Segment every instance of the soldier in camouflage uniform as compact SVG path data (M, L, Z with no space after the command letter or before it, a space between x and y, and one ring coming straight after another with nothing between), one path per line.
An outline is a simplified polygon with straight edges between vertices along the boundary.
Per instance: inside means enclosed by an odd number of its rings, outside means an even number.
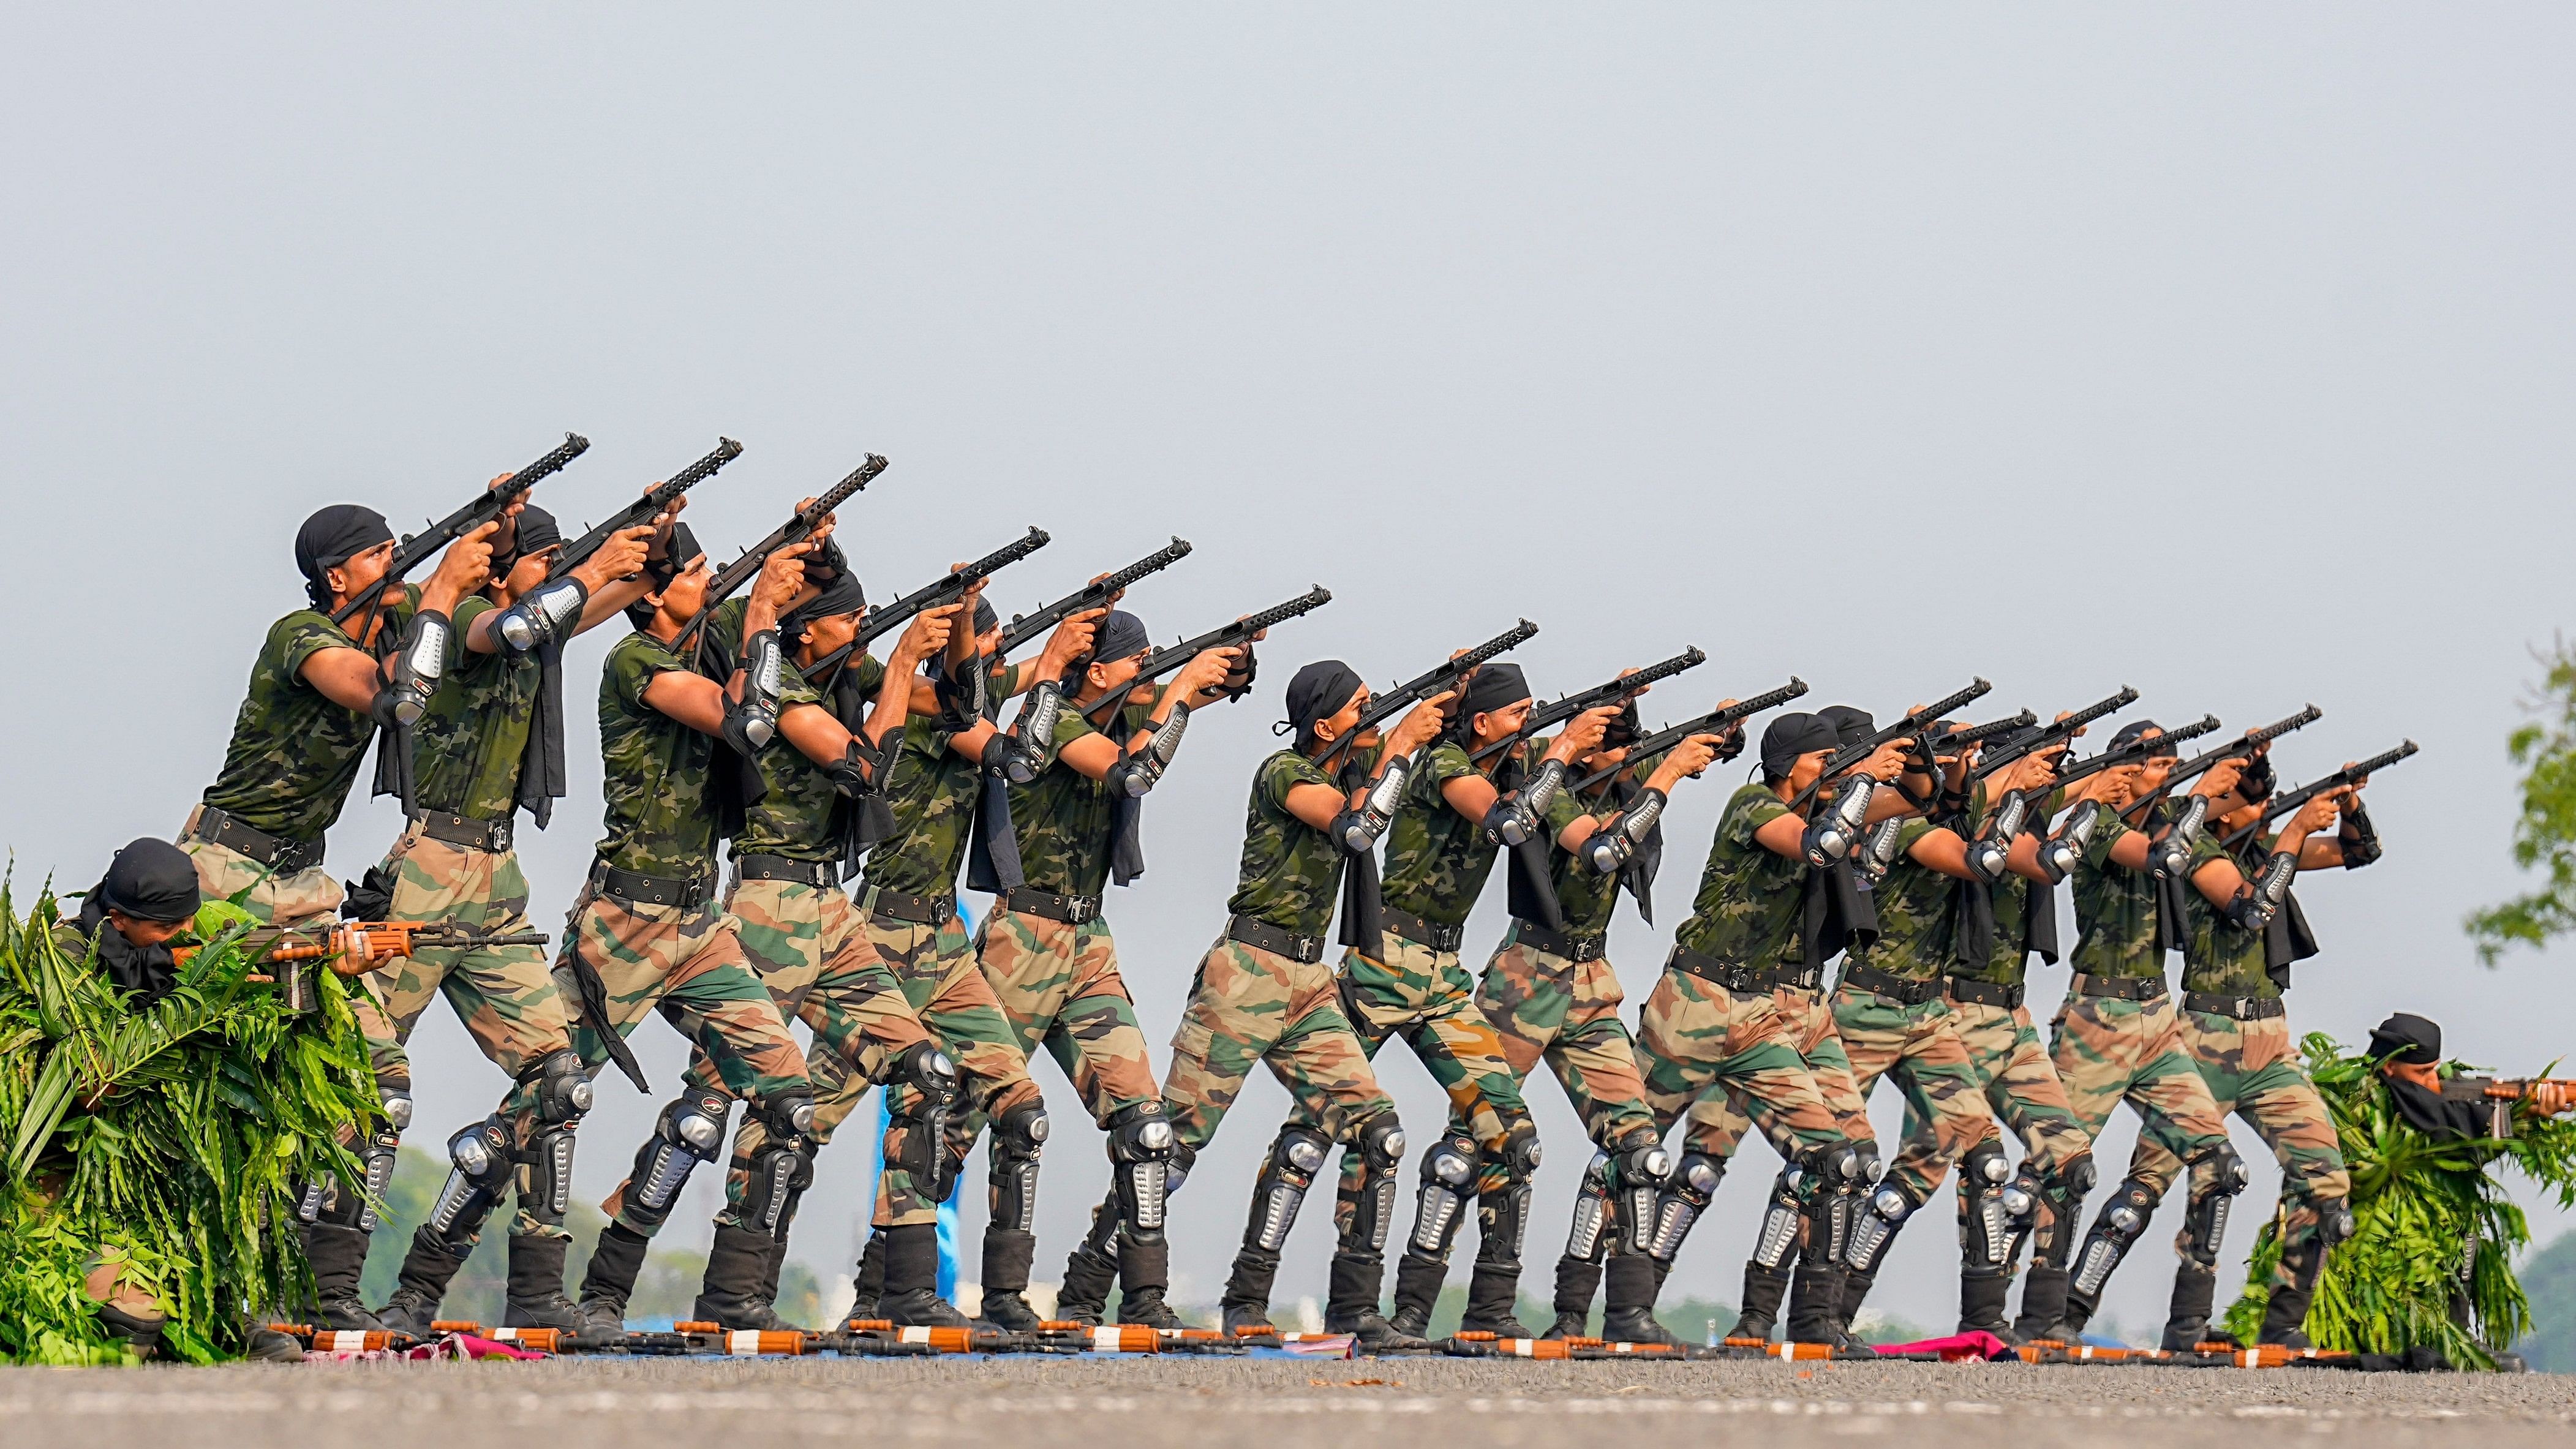
M1382 1255L1405 1140L1391 1099L1381 1090L1324 955L1337 892L1346 892L1342 937L1362 940L1379 909L1373 849L1393 821L1410 757L1439 733L1449 693L1416 704L1384 737L1351 734L1370 699L1357 674L1337 659L1301 668L1285 692L1292 745L1266 758L1253 777L1239 877L1226 928L1201 961L1174 1040L1162 1098L1176 1137L1170 1181L1175 1189L1219 1126L1254 1065L1267 1065L1301 1108L1275 1139L1256 1180L1249 1220L1221 1302L1227 1332L1269 1332L1268 1308L1285 1239L1333 1143L1344 1149L1343 1186L1336 1203L1337 1244L1328 1291L1327 1326L1377 1347L1393 1340L1378 1307ZM1349 780L1336 779L1323 760L1353 756Z
M734 884L725 902L726 919L784 1018L805 1021L814 1033L808 1068L817 1088L844 1103L836 1114L819 1103L805 1145L777 1136L760 1113L747 1113L734 1133L726 1192L694 1317L733 1329L786 1329L774 1308L777 1279L811 1159L868 1085L885 1080L915 1094L920 1110L885 1145L891 1162L940 1149L922 1129L939 1121L957 1094L956 1071L914 1013L902 987L870 944L840 881L861 843L867 800L848 797L833 770L856 735L866 754L882 757L884 741L908 724L922 659L948 650L950 664L972 663L973 635L953 626L966 603L920 613L883 666L870 657L826 680L810 674L820 660L852 643L866 604L857 576L829 549L833 567L821 590L782 617L778 630L791 655L781 674L788 687L812 689L827 704L786 708L779 719L785 747L760 750L751 759L760 783L733 843ZM601 1337L621 1332L624 1310L649 1246L698 1162L711 1160L732 1096L706 1051L694 1052L679 1097L665 1106L629 1177L605 1206L612 1216L587 1267L578 1305L585 1330ZM932 1290L937 1322L963 1324Z
M1644 1252L1653 1235L1652 1205L1670 1173L1659 1124L1647 1106L1631 1040L1617 1010L1625 997L1606 953L1606 936L1624 882L1651 919L1647 893L1661 853L1660 816L1674 786L1742 750L1741 730L1692 736L1657 759L1627 761L1627 746L1637 735L1633 697L1613 719L1602 749L1577 761L1571 774L1604 774L1589 790L1561 789L1545 811L1551 878L1564 929L1517 917L1486 969L1476 999L1501 1038L1506 1060L1522 1079L1544 1059L1581 1117L1597 1150L1584 1176L1567 1245L1556 1270L1552 1339L1585 1335L1591 1297L1608 1270L1614 1284L1603 1334L1616 1341L1672 1341L1652 1316L1659 1263ZM1519 1265L1479 1251L1462 1328L1511 1327ZM1449 1133L1463 1133L1467 1122L1453 1117Z
M343 890L323 868L325 832L338 818L380 721L393 717L394 641L412 631L416 612L448 615L487 574L496 524L478 528L448 547L427 584L380 589L395 547L381 514L356 505L335 505L315 513L299 530L295 550L309 602L272 625L255 662L220 772L177 836L209 898L236 898L262 922L286 928L335 914ZM331 1327L363 1330L380 1326L356 1291L373 1217L371 1206L325 1190L301 1232L317 1278L317 1315ZM384 1015L364 992L352 992L350 1004L371 1036L390 1032ZM331 616L360 597L373 599L343 629ZM408 1097L389 1099L389 1115L408 1116Z
M1694 904L1643 1013L1638 1036L1647 1101L1661 1123L1676 1121L1696 1101L1711 1091L1722 1091L1796 1167L1786 1176L1796 1212L1775 1235L1780 1254L1801 1241L1800 1259L1792 1276L1788 1331L1793 1340L1832 1343L1840 1336L1842 1274L1835 1257L1834 1204L1864 1179L1863 1159L1843 1121L1827 1103L1800 1049L1804 1023L1784 1007L1777 988L1806 981L1812 990L1811 946L1805 926L1807 822L1787 804L1815 781L1839 742L1833 723L1803 711L1774 717L1760 745L1762 780L1740 787L1724 807ZM1686 1153L1658 1210L1659 1222L1684 1222L1706 1203L1720 1161ZM1904 761L1897 745L1874 752L1861 766L1874 780L1893 777Z
M1994 804L2015 791L2046 799L2059 749L2022 758L1979 784L1962 831L1989 848L2006 851L1997 878L1963 888L1984 891L1984 921L1962 930L1976 904L1960 896L1949 919L1946 996L1950 1028L1963 1048L1992 1115L1985 1134L1963 1158L1958 1204L1962 1253L1962 1331L1985 1331L2012 1342L2023 1336L2005 1317L2003 1307L2024 1239L2038 1243L2033 1283L2025 1289L2025 1317L2052 1326L2062 1318L2065 1264L2077 1212L2094 1179L2090 1138L2077 1121L2022 1001L2028 954L2035 950L2053 962L2057 956L2053 883L2038 858L2039 832L2018 833L2012 841L1993 840ZM1906 1182L1938 1181L1943 1144L1938 1120L1909 1100L1893 1175ZM2026 1157L2018 1178L2005 1165L1999 1125L2020 1138ZM2055 1278L2042 1283L2039 1268L2054 1268ZM1973 948L1978 935L1991 943L1983 953ZM1994 741L1997 748L2018 742L2009 734Z
M1536 883L1518 877L1530 867L1516 862L1513 897L1521 912L1537 911L1523 896L1546 889L1542 819L1572 760L1595 750L1615 709L1597 708L1569 723L1530 774L1531 789L1505 793L1524 764L1503 750L1480 766L1470 753L1514 740L1533 702L1520 667L1504 662L1483 665L1468 679L1449 736L1432 745L1408 779L1387 838L1379 949L1351 948L1340 975L1343 1006L1370 1057L1399 1034L1442 1086L1462 1131L1443 1134L1423 1156L1415 1223L1397 1267L1390 1328L1394 1341L1420 1340L1439 1296L1451 1244L1471 1204L1478 1220L1488 1283L1479 1318L1516 1337L1527 1335L1511 1318L1512 1294L1506 1290L1498 1310L1490 1295L1505 1271L1516 1285L1529 1186L1541 1153L1500 1035L1475 1002L1473 982L1460 957L1464 923L1494 866L1505 833L1526 841L1523 860L1538 860ZM1365 1160L1344 1154L1342 1192L1355 1198L1369 1194ZM1321 1130L1302 1102L1285 1127Z
M1172 1139L1146 1042L1118 968L1114 941L1100 913L1104 888L1112 879L1124 886L1142 870L1136 811L1172 759L1190 713L1228 696L1227 683L1250 654L1247 649L1212 649L1187 662L1159 695L1133 685L1149 638L1136 615L1115 610L1106 616L1046 741L1028 741L1039 767L1035 779L1008 792L1021 880L1003 882L978 937L978 957L1026 1054L1045 1044L1109 1139L1113 1184L1087 1238L1068 1258L1058 1314L1073 1322L1098 1322L1112 1278L1124 1278L1120 1321L1174 1329L1183 1325L1166 1303L1169 1246L1161 1224ZM1027 1230L1025 1201L1014 1227Z
M519 1164L525 1166L511 1236L566 1238L559 1216L568 1199L573 1124L589 1105L591 1072L612 1058L641 1086L645 1085L622 1038L658 1006L687 1026L735 1094L751 1099L780 1137L802 1141L813 1111L804 1059L730 927L714 906L718 741L747 754L768 740L783 710L818 703L811 690L782 681L774 621L804 588L804 557L816 544L792 544L770 555L728 639L704 639L701 646L744 661L725 684L699 673L672 645L702 607L710 571L685 529L675 529L654 589L629 609L638 627L608 651L599 703L607 801L605 836L585 887L576 900L555 970L558 991L579 1005L569 1072L554 1065L512 1094L502 1110L450 1140L451 1176L414 1241L384 1315L388 1325L421 1335ZM513 1304L551 1303L568 1330L578 1321L559 1274L550 1285L514 1275ZM853 741L846 748L843 777L862 783L866 752ZM540 1256L520 1248L513 1263Z
M2355 789L2313 797L2275 837L2259 829L2270 782L2266 766L2251 778L2212 802L2212 827L2194 840L2185 905L2182 1040L2220 1110L2241 1116L2275 1153L2285 1176L2279 1212L2283 1252L2273 1274L2259 1341L2304 1346L2302 1326L2329 1250L2352 1231L2349 1178L2334 1122L2300 1062L2286 1019L2283 993L2290 961L2304 946L2305 928L2286 889L2294 872L2372 864L2382 849ZM2189 1254L2186 1243L2171 1302L2163 1346L2184 1349L2208 1337L2216 1271ZM2181 1156L2168 1134L2152 1130L2142 1135L2132 1175L2173 1179ZM2276 976L2266 941L2276 918L2289 942ZM2249 825L2255 831L2232 851L2222 842ZM2339 819L2336 835L2319 833Z
M2070 791L2073 812L2063 833L2085 840L2071 888L2078 931L2068 995L2052 1022L2052 1057L2071 1109L2088 1135L2097 1139L2112 1110L2124 1100L2168 1140L2181 1143L2193 1190L2181 1241L2188 1256L2215 1264L2229 1201L2249 1180L2208 1089L2185 1050L2165 979L2163 956L2176 942L2147 856L2166 822L2154 811L2122 812L2160 787L2177 758L2159 754L2142 764L2103 770ZM2143 1233L2156 1204L2175 1180L2174 1170L2132 1160L2132 1171L2107 1200L2076 1252L2064 1323L2046 1331L2028 1320L2021 1326L2030 1337L2073 1342L2095 1311L2111 1271ZM2219 794L2233 786L2238 766L2222 762L2193 782L2193 794ZM2114 750L2162 733L2152 721L2137 721L2112 736Z
M408 822L383 860L363 881L359 915L393 921L447 923L485 934L525 933L528 887L514 849L514 818L524 805L543 828L563 787L546 762L561 759L560 648L567 638L616 616L645 593L639 571L668 516L619 533L549 588L546 578L563 546L555 520L521 495L504 510L492 574L480 591L460 601L444 620L445 664L435 691L410 731ZM519 944L432 948L388 962L371 976L384 1011L361 1018L378 1083L397 1121L408 1121L411 1078L406 1043L432 999L443 995L484 1054L514 1080L513 1095L534 1089L543 1077L578 1077L567 1017L540 947ZM510 1239L512 1289L504 1321L511 1326L573 1326L561 1292L565 1238L517 1234ZM511 616L549 621L543 645L515 648L497 625ZM567 1192L570 1183L523 1171L517 1183L523 1198L545 1186ZM391 1154L399 1126L370 1147Z

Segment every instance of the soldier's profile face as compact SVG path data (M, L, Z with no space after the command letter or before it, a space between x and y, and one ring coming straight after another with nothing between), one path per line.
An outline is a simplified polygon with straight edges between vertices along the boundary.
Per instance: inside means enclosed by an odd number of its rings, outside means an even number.
M339 591L345 596L354 595L375 584L383 578L391 562L395 547L394 541L388 540L353 556L335 568L343 583Z

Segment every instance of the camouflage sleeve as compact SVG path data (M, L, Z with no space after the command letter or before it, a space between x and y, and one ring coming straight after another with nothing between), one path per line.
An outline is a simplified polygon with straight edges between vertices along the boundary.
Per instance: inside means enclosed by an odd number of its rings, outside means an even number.
M451 671L461 677L499 666L501 659L500 651L478 655L468 647L466 640L473 621L498 607L487 595L475 594L459 602L452 616L453 627L449 646Z
M626 709L640 714L650 710L643 696L652 679L660 673L686 670L685 666L665 643L640 632L629 635L611 650L605 665L607 690Z
M350 637L320 612L305 610L288 615L278 623L273 631L285 676L301 683L303 669L313 656L327 649L357 647Z
M1753 849L1757 832L1772 821L1790 813L1784 803L1769 789L1757 783L1748 783L1730 802L1720 822L1719 838L1739 849Z
M1464 747L1456 742L1443 740L1432 748L1426 756L1420 774L1425 781L1434 788L1447 782L1477 772Z
M1898 856L1907 856L1914 845L1937 827L1920 816L1905 817L1899 830L1897 844Z
M2117 810L2106 807L2100 814L2099 821L2085 852L2085 863L2097 871L2107 869L2111 863L2111 849L2114 844L2131 832L2131 827L2126 824Z
M1315 762L1290 751L1281 751L1263 765L1257 778L1257 788L1264 801L1285 812L1288 793L1299 785L1314 784L1332 788L1333 782Z
M873 699L884 683L886 672L885 666L873 653L863 652L854 669L854 677L862 697Z
M1090 722L1082 709L1069 705L1061 711L1057 720L1052 741L1053 750L1059 752L1064 746L1084 737L1100 733Z

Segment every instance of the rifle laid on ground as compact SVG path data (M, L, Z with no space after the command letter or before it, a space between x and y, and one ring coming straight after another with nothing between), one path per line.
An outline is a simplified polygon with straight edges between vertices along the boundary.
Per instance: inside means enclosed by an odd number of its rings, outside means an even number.
M402 537L382 578L343 604L332 616L333 623L344 623L360 609L374 603L383 590L399 585L407 574L443 550L456 539L499 517L513 498L564 467L588 449L589 441L576 434L566 433L565 442L496 484L485 487L467 504L420 533Z

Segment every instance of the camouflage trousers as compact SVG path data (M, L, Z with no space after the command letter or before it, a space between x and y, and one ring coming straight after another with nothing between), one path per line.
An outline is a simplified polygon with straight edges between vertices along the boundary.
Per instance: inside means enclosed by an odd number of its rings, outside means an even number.
M2182 1043L2175 1006L2169 995L2144 1002L2069 993L2052 1023L2052 1059L2072 1113L2088 1137L2098 1138L2113 1109L2125 1099L2144 1119L2145 1129L2184 1145L2184 1156L2200 1156L2202 1165L2191 1170L2195 1192L2213 1186L2219 1163L2205 1151L2226 1141L2226 1127L2209 1090ZM2133 1175L2143 1166L2151 1175L2138 1178L2159 1199L2174 1184L2181 1158L2162 1165L2133 1161Z
M813 1035L806 1066L819 1103L812 1144L818 1154L849 1109L825 1121L819 1104L857 1083L848 1100L854 1103L900 1054L930 1038L893 975L868 942L858 912L841 889L791 881L739 880L726 900L726 915L751 967L769 991L783 1021L805 1023ZM727 1206L717 1221L735 1225L751 1179L751 1166L770 1139L761 1116L746 1112L734 1129L726 1180ZM682 1080L692 1090L727 1091L710 1057L695 1049ZM650 1236L651 1229L629 1221L627 1226ZM622 1201L623 1183L611 1202Z
M2319 1094L2301 1066L2284 1017L2241 1022L2224 1015L2186 1011L2180 1017L2180 1035L2221 1113L2233 1113L2251 1125L2279 1161L2284 1177L2278 1213L2282 1244L2293 1249L2316 1237L2323 1212L2350 1199L2351 1179L2339 1149L2338 1131ZM2141 1134L2131 1174L2168 1181L2179 1175L2182 1153L2174 1135L2160 1126ZM2275 1269L2273 1287L2291 1286L2292 1272L2285 1266Z
M1643 1007L1637 1036L1646 1104L1659 1122L1672 1123L1706 1094L1721 1094L1745 1122L1758 1127L1785 1159L1850 1141L1840 1116L1828 1105L1799 1047L1806 1021L1773 990L1738 991L1684 971L1667 968Z
M1820 990L1779 984L1772 991L1776 1005L1791 1021L1790 1038L1846 1142L1875 1149L1874 1129L1862 1097L1853 1080L1850 1060L1836 1031L1829 998ZM1688 1105L1684 1135L1684 1148L1722 1162L1730 1159L1752 1122L1730 1093L1722 1088L1703 1093Z
M978 963L1012 1028L1023 1056L1033 1061L1041 1043L1054 1058L1097 1123L1104 1126L1116 1111L1160 1097L1150 1052L1119 970L1115 944L1106 923L1096 920L1077 925L997 907L985 917L977 942Z
M2069 1105L2067 1094L2025 1008L1952 1001L1951 1024L1981 1082L1993 1118L2019 1138L2032 1170L2048 1175L2091 1150L2091 1139ZM1929 1159L1937 1150L1932 1124L1909 1104L1898 1159Z
M1543 1060L1568 1096L1593 1142L1604 1149L1638 1131L1656 1132L1658 1125L1646 1107L1631 1040L1618 1012L1625 995L1607 958L1579 962L1522 943L1517 923L1485 967L1474 1002L1498 1036L1501 1051L1516 1080L1524 1081ZM1468 1124L1453 1112L1451 1130L1468 1131Z
M607 1021L580 1020L573 1033L574 1044L592 1074L610 1058L603 1030L625 1037L656 1007L706 1056L732 1095L757 1101L788 1092L811 1090L805 1059L725 915L704 905L660 906L624 900L587 885L575 902L557 966L558 988L571 1001L580 999L571 982L576 962L596 973L605 990ZM508 1116L515 1139L524 1149L537 1128L533 1087L523 1087L512 1095ZM519 1209L511 1232L562 1236L561 1226L538 1221L527 1209L527 1177L523 1168ZM604 1209L617 1216L621 1204L613 1199Z
M1483 1150L1487 1182L1500 1182L1502 1154L1510 1131L1529 1117L1519 1089L1520 1077L1506 1057L1499 1033L1477 1005L1474 985L1457 952L1438 951L1388 932L1383 936L1384 960L1373 959L1353 950L1346 954L1338 982L1343 1012L1370 1062L1390 1039L1402 1038L1449 1098L1451 1120L1462 1124ZM1341 1185L1345 1200L1360 1190L1365 1166L1357 1152L1342 1153ZM1324 1126L1300 1098L1286 1123L1323 1132Z
M1881 1077L1891 1079L1904 1099L1908 1114L1930 1124L1931 1153L1911 1160L1902 1152L1886 1169L1919 1203L1928 1202L1955 1163L1996 1131L1979 1073L1953 1027L1952 1005L1943 997L1912 1004L1844 984L1831 997L1837 1032L1851 1061L1855 1086L1865 1100Z
M382 1009L359 1014L380 1087L407 1091L411 1085L406 1043L432 1000L443 995L484 1054L514 1080L571 1042L567 1011L540 945L516 945L426 950L386 963L367 976ZM527 930L528 887L514 852L488 852L432 838L415 822L400 836L380 866L393 882L389 919L412 922L445 922L495 934Z
M1009 1019L978 964L970 938L954 913L935 925L913 923L865 910L867 939L890 970L921 1023L957 1067L963 1089L962 1110L952 1115L948 1130L947 1161L962 1161L971 1151L982 1121L1041 1096ZM935 1223L940 1200L896 1162L906 1160L900 1122L910 1109L909 1088L889 1087L888 1126L872 1222L877 1228ZM837 1125L864 1095L869 1083L851 1076L818 1101L818 1119Z
M229 847L192 838L205 807L193 806L177 839L181 849L191 857L205 898L228 900L242 894L241 904L263 923L286 928L338 912L343 899L342 886L319 865L283 876Z
M1338 983L1331 969L1220 936L1201 961L1176 1033L1161 1095L1185 1165L1212 1139L1254 1065L1265 1065L1296 1102L1296 1115L1332 1141L1351 1146L1357 1128L1395 1105L1374 1077L1373 1066L1344 1011Z

